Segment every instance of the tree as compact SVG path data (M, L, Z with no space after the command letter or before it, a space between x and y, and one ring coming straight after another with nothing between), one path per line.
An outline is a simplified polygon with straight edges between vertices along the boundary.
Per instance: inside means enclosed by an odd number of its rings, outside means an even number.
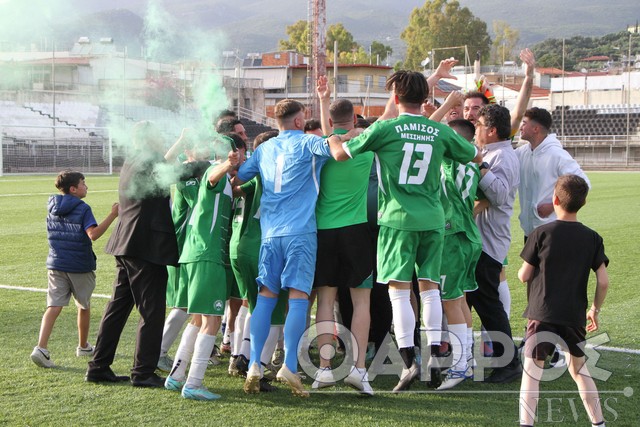
M613 63L619 66L623 58L626 58L629 45L629 33L625 31L610 34L600 37L592 37L576 36L565 40L565 70L579 70L590 67L594 64L582 63L581 59L592 56L607 56L611 58ZM536 55L538 67L549 67L562 68L562 39L547 39L533 46L532 50ZM636 54L640 48L640 40L636 37L632 37L632 56Z
M331 24L327 29L326 42L327 51L333 51L334 42L337 41L339 53L346 52L351 52L355 49L358 49L359 45L355 42L352 34L346 29L342 23Z
M308 43L309 35L309 28L308 21L304 20L299 20L286 28L286 32L289 37L289 40L279 40L279 50L293 50L306 55L310 55L310 47Z
M379 42L373 41L371 47L371 56L366 49L355 41L353 35L346 29L342 23L331 24L327 29L326 40L326 53L329 61L333 61L334 53L333 54L334 40L338 42L338 59L340 63L368 63L373 59L374 64L378 54L382 61L385 57L392 52L391 48ZM307 21L300 20L286 28L286 32L290 39L279 41L279 49L284 50L293 50L308 55L310 54L308 43L309 27Z
M440 0L427 0L421 8L415 8L411 13L408 25L401 34L401 38L407 43L407 54L404 64L405 68L417 70L422 69L421 62L430 55L431 50L442 48L467 45L470 53L480 51L484 59L488 59L491 42L485 22L475 17L467 7L461 8L458 1ZM441 59L453 56L460 58L463 53L459 50L436 50L432 59L436 66Z
M500 64L506 61L515 59L517 56L516 48L518 44L520 35L518 30L511 28L507 22L499 20L493 21L493 29L495 36L492 44L491 57L493 64Z
M371 44L371 49L372 64L376 64L377 59L379 58L380 63L383 63L389 55L393 54L393 49L389 46L385 45L382 43L374 40Z

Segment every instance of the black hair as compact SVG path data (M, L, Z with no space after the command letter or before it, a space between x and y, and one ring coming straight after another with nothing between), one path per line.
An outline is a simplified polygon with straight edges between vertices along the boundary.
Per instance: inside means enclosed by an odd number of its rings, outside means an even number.
M488 128L495 127L500 140L507 140L511 135L511 120L509 110L505 107L495 104L490 104L482 107L479 112L478 118L484 118L484 123Z
M544 127L548 132L551 128L552 124L552 117L550 113L545 109L540 108L536 107L531 108L526 110L524 116L533 121L534 121Z
M235 126L242 123L239 119L235 118L225 118L227 119L223 119L218 122L216 128L216 132L221 133L234 132Z
M429 93L429 89L427 81L424 75L418 72L402 70L394 73L388 78L385 87L388 91L393 90L401 103L411 105L418 108L428 97Z
M456 119L448 122L448 126L455 130L459 134L468 141L472 141L474 137L475 133L475 127L471 121L463 119Z

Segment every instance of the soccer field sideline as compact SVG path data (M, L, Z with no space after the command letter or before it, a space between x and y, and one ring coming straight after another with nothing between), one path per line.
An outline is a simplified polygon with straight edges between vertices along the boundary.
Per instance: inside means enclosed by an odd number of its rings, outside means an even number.
M636 349L626 348L622 347L600 346L596 346L600 350L626 354L640 355L640 350ZM15 286L0 284L0 289L41 293L46 293L48 289L38 288L32 288L19 286ZM100 298L104 299L108 299L112 296L104 294L93 294L92 297ZM513 336L513 339L517 341L522 340L522 337ZM479 331L475 331L473 334L479 337L481 334ZM586 347L589 348L596 348L591 344L587 344ZM310 315L311 319L315 321L315 315Z

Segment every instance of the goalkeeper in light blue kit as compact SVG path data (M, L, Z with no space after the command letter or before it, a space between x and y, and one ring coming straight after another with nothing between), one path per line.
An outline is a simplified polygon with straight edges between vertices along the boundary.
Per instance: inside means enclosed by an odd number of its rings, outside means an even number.
M305 110L302 104L293 100L285 99L276 105L275 112L280 134L261 145L255 152L240 168L237 175L238 183L248 181L259 174L263 184L263 194L261 200L261 218L262 240L259 258L259 274L257 281L259 292L255 309L252 315L250 365L244 389L248 393L259 393L262 374L260 356L270 328L271 316L281 289L289 289L289 308L284 328L285 348L285 362L276 377L290 386L294 395L307 398L309 394L303 387L297 372L297 349L299 341L306 327L308 300L314 278L317 245L315 207L319 189L319 179L321 167L331 155L330 147L323 138L304 134Z

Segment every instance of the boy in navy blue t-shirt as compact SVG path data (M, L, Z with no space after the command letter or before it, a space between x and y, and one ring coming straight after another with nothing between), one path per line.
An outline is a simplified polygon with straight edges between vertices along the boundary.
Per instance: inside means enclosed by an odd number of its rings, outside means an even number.
M93 348L87 341L90 322L90 299L95 286L96 257L92 249L92 242L102 236L118 215L118 203L114 203L110 212L102 223L97 224L90 207L82 200L87 194L88 189L83 173L71 171L63 171L56 177L55 185L62 193L50 196L48 203L47 228L49 251L46 264L48 272L47 308L43 316L37 345L31 354L31 359L36 365L46 368L54 366L47 348L49 339L55 322L63 307L68 305L72 294L78 309L78 328L79 344L76 350L76 356L92 356Z

